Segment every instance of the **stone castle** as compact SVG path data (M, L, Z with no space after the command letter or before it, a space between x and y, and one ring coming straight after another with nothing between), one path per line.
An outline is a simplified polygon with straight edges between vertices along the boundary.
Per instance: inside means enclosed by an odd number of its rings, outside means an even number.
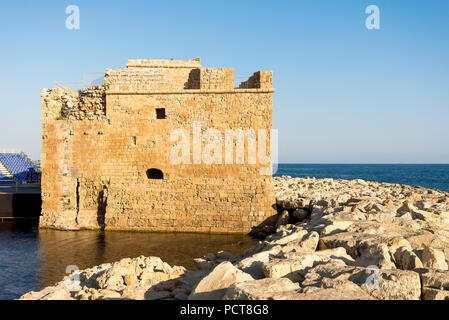
M271 138L261 139L260 132L272 132L272 71L258 71L234 89L234 70L229 68L201 68L200 58L190 60L129 60L126 68L105 70L104 85L91 86L77 94L67 88L44 89L42 93L42 207L40 227L67 229L88 229L243 233L273 215L274 193L271 181ZM266 152L265 161L253 155L255 145ZM223 144L216 135L225 137ZM189 133L187 139L178 133Z

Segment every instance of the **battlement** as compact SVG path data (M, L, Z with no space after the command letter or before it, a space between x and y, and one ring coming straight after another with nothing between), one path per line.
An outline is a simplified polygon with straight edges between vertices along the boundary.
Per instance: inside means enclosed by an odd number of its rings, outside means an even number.
M242 82L239 87L240 88L246 89L253 88L260 88L258 89L267 88L272 88L272 72L270 71L257 71L246 81Z
M127 68L111 69L106 70L104 85L105 83L106 94L117 93L147 93L165 91L171 92L178 91L182 94L184 90L227 90L250 89L272 89L272 71L260 71L256 72L246 81L241 84L238 88L234 88L234 68L203 68L200 63L200 58L186 60L157 60L135 59L128 60Z
M197 58L186 60L177 60L169 59L171 60L157 59L129 59L127 64L127 68L185 68L201 68L200 59L198 56Z

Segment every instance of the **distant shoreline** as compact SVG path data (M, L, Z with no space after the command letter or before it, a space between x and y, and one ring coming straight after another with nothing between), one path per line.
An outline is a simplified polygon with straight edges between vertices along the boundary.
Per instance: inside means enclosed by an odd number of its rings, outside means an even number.
M421 186L427 188L432 188L445 191L449 191L449 164L315 164L312 163L308 164L282 163L278 165L277 170L273 176L279 176L286 175L294 177L304 177L327 178L351 180L356 179L362 179L368 181L374 181L382 183L390 183L414 186Z
M303 162L297 163L293 163L288 162L284 163L279 163L279 165L438 165L449 166L449 163L321 163L309 162L311 163L306 162L302 163Z

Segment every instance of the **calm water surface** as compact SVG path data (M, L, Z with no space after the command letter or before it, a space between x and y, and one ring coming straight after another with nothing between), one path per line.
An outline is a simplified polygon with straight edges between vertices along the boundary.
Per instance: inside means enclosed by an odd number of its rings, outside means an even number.
M31 225L26 225L22 223L0 222L0 299L14 299L31 290L38 290L60 281L65 275L66 266L75 265L82 269L108 262L113 262L125 257L136 257L140 255L151 256L157 256L171 265L181 265L187 268L194 268L193 258L201 257L210 252L225 250L237 255L246 251L253 247L258 242L246 235L218 235L183 233L149 233L129 232L71 231L39 230Z

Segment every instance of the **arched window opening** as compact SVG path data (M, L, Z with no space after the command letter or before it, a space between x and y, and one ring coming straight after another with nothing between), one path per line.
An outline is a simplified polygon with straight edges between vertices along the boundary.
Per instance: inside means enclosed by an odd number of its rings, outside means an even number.
M151 168L146 171L146 176L147 174L148 179L163 179L163 172L160 170L155 168Z

